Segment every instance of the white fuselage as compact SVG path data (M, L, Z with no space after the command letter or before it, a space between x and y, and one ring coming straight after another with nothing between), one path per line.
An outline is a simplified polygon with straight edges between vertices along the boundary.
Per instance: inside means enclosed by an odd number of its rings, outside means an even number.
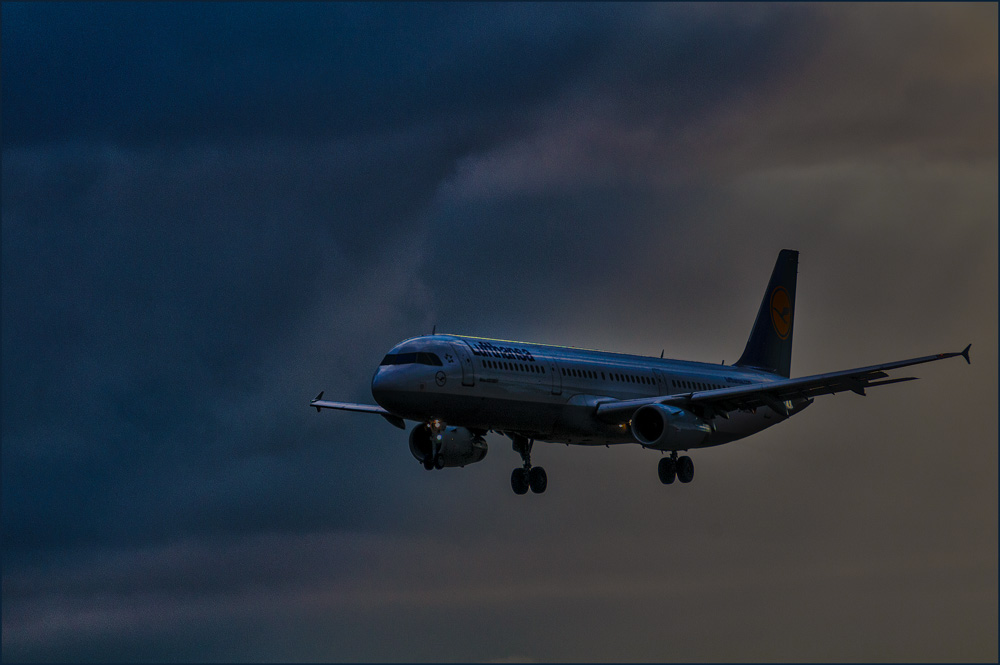
M781 378L771 373L742 367L673 360L544 345L451 335L431 335L406 340L392 349L372 379L372 395L385 410L404 418L426 422L437 421L474 430L514 431L537 440L590 445L637 443L626 423L607 422L596 417L596 408L601 402L681 394L767 382ZM787 418L766 406L752 410L731 412L728 418L710 417L711 433L698 448L722 444L756 433ZM790 416L808 405L808 400L791 400L782 404Z

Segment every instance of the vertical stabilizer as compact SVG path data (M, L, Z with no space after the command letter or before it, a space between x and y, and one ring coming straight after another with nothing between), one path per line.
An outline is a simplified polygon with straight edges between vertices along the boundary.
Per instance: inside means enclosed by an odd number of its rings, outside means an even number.
M790 377L790 369L798 256L798 251L785 249L779 253L744 352L735 365L762 369L786 377Z

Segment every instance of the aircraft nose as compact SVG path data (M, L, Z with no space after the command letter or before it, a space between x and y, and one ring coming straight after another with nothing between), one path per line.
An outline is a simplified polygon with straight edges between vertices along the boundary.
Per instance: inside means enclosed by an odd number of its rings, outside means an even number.
M373 377L371 388L372 395L376 402L384 407L384 401L390 392L398 388L398 378L393 375L397 373L380 366Z

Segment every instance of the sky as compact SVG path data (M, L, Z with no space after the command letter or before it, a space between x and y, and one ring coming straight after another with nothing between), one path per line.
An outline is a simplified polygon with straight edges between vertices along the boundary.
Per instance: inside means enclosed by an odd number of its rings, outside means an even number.
M5 661L685 661L994 661L998 655L998 345L997 4L776 4L2 3L2 656ZM798 417L738 443L692 452L698 475L691 485L660 485L655 451L536 444L531 460L549 472L545 495L514 496L508 480L520 458L495 434L483 463L428 473L409 454L406 435L375 416L310 410L312 397L371 403L370 379L383 353L404 338L436 331L731 364L742 351L775 258L783 247L800 251L793 377L972 347L969 367L959 358L912 368L919 381L822 398Z

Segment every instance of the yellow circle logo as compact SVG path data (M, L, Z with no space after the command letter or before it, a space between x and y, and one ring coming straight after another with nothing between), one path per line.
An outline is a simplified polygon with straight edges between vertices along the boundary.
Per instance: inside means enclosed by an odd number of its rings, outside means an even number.
M782 287L777 287L772 293L770 301L770 309L772 324L776 333L782 340L787 339L790 333L792 324L792 309L789 296L786 290Z

